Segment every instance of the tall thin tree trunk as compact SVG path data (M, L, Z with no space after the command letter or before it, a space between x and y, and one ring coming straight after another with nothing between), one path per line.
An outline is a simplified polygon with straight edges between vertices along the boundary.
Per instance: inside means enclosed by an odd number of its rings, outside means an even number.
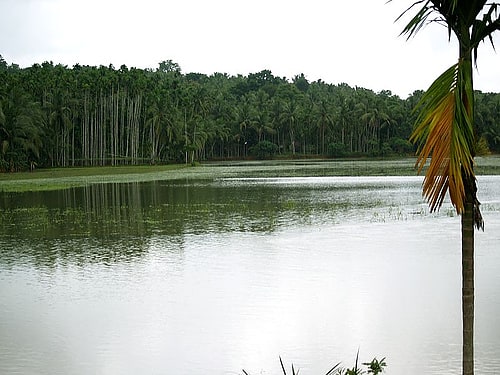
M463 350L463 375L474 375L474 348L473 344L474 340L474 259L474 203L469 201L465 204L465 210L462 215L461 221L462 241L462 298Z
M462 359L463 363L462 369L464 375L474 375L474 297L475 293L474 288L474 239L475 209L479 210L479 206L476 207L477 199L476 194L477 190L475 177L467 176L463 176L465 187L466 202L465 203L461 221L462 231L462 325L463 341L462 343L463 355ZM462 95L462 102L467 110L473 124L474 124L473 72L472 67L472 55L470 49L461 43L459 47L459 54L461 59L470 63L466 65L468 70L465 75L469 79L470 89L470 95L464 87ZM469 30L463 30L464 33ZM469 146L474 149L473 145Z
M76 117L73 113L71 136L71 166L74 167L75 165L75 128L77 123L76 118Z
M128 93L126 89L122 94L120 109L119 133L119 149L118 153L119 153L121 159L120 164L127 164L126 158L127 154L126 150L128 145L124 142L128 142L126 126L126 120L127 108L126 106Z

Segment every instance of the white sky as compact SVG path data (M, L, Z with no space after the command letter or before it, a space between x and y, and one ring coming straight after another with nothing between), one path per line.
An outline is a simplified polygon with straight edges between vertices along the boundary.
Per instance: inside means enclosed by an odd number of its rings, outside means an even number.
M160 61L171 59L180 65L183 73L196 72L208 74L215 72L246 75L268 69L276 76L290 78L303 72L310 82L318 79L335 84L344 82L352 86L361 86L375 91L390 90L404 98L414 90L427 88L438 75L456 61L458 51L455 43L448 43L446 29L437 25L428 26L410 41L398 36L405 24L393 21L414 0L394 0L386 5L386 0L251 0L0 0L0 54L9 63L16 63L23 67L46 61L72 66L77 63L84 65L108 65L144 68L157 68ZM496 53L488 42L480 47L474 88L487 92L500 92L500 53ZM500 49L500 35L495 35L496 46Z

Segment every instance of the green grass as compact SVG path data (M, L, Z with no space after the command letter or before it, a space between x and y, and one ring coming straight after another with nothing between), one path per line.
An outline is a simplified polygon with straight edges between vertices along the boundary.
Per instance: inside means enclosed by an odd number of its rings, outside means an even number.
M166 174L179 174L176 172L188 168L184 165L163 165L161 166L115 166L64 168L42 169L31 172L5 173L0 174L0 191L7 192L13 192L34 191L63 189L73 187L84 186L94 183L125 182L147 181L157 179L162 175L164 179Z
M53 190L84 186L96 183L120 183L180 179L184 178L209 179L225 177L294 177L317 176L412 176L416 175L415 158L360 160L356 159L318 160L291 160L245 161L206 163L195 166L186 166L185 164L149 166L114 166L42 169L31 172L7 173L0 173L0 192L15 192ZM495 156L476 158L476 175L500 175L500 156Z
M163 172L171 170L177 170L186 167L183 163L182 165L164 165L150 166L146 165L136 166L110 166L88 167L78 167L58 168L40 169L30 172L4 173L0 173L0 183L4 181L19 180L57 178L96 176L121 175L126 174L137 174L157 172Z

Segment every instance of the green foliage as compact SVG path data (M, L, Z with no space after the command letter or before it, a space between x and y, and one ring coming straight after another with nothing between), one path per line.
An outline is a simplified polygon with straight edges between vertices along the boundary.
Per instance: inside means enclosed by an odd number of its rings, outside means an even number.
M359 358L359 350L356 356L354 368L345 368L341 367L341 363L338 363L331 368L325 375L358 375L371 374L376 375L381 374L384 370L386 366L385 357L380 360L380 361L375 358L370 362L362 363L366 368L366 370L359 366L358 362ZM295 368L293 364L291 366L291 372L287 372L286 368L280 355L279 359L281 368L283 375L299 375L299 370ZM244 375L251 375L243 369L242 371Z
M400 138L399 137L395 137L390 140L389 144L393 152L399 155L408 155L412 153L413 151L413 146L411 142L409 140Z
M383 142L381 147L380 150L380 155L383 156L388 156L392 154L393 152L393 151L389 143L390 142Z
M372 374L377 375L383 372L386 365L385 361L385 357L380 360L380 361L375 358L370 362L363 363L363 366L367 367L367 371L358 365L359 355L359 350L356 357L356 358L354 367L350 368L343 368L338 365L328 372L326 375L357 375Z
M363 365L368 366L368 374L372 374L376 375L383 372L385 367L386 367L385 357L380 360L380 361L375 358L370 362L366 363L363 363Z
M212 159L241 159L249 156L249 145L256 145L265 140L277 145L277 151L263 149L257 157L269 158L274 153L312 157L355 155L363 156L407 153L407 148L402 143L395 145L393 139L407 140L411 132L413 117L411 109L422 93L416 92L405 100L387 91L376 92L358 87L354 88L344 84L334 85L321 81L311 82L301 73L290 80L275 76L268 69L241 77L218 73L209 76L198 73L183 73L179 65L171 60L162 61L156 69L139 69L122 65L118 70L111 66L65 66L46 61L23 69L0 58L0 169L4 171L28 170L34 162L39 168L50 167L157 164L186 161L186 150L188 163ZM487 140L492 151L500 151L500 94L479 94L477 107L479 131Z
M276 154L278 150L278 146L275 144L269 141L261 141L255 145L250 148L250 153L259 159L267 159L271 158Z
M328 155L331 157L338 158L345 157L347 154L347 148L345 144L338 142L334 142L328 145Z

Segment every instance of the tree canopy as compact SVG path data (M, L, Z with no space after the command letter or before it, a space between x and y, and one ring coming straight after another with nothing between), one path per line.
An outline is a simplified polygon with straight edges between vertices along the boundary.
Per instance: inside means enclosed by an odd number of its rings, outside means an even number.
M46 62L23 68L0 57L0 171L13 171L27 169L35 165L41 167L166 163L213 159L236 159L256 157L257 144L265 141L276 145L276 155L295 157L325 157L342 155L359 156L378 156L413 153L414 148L408 141L415 118L412 109L423 93L418 90L404 100L387 90L376 93L366 88L317 81L310 82L303 73L290 79L275 76L269 70L243 75L183 73L179 65L171 60L160 62L157 69L140 69L124 66L84 66L77 64L72 67ZM478 93L476 107L478 129L493 151L500 152L500 93Z

